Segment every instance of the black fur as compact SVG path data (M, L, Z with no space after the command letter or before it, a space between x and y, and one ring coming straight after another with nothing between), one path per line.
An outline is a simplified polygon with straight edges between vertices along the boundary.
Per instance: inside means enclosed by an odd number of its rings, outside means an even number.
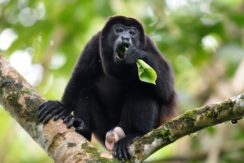
M173 86L173 78L170 66L162 56L149 37L145 35L141 24L136 19L121 16L117 16L109 19L102 31L98 32L88 43L85 47L77 63L70 80L67 86L61 102L55 101L49 101L40 106L40 121L45 123L52 118L56 119L63 118L69 127L74 126L78 132L90 140L92 132L103 144L105 140L105 134L116 126L120 126L124 130L126 137L122 139L115 145L114 150L115 156L120 159L129 159L130 155L128 151L128 146L136 137L141 136L160 125L160 121L163 122L173 116L175 112L174 106L175 100L175 94ZM146 83L139 80L136 64L136 59L142 59L157 71L157 78L156 85ZM116 60L115 55L115 41L127 33L131 42L122 60ZM124 33L114 34L114 29L117 24L125 26ZM127 32L133 28L137 29L138 34L133 37ZM73 111L74 117L70 116Z

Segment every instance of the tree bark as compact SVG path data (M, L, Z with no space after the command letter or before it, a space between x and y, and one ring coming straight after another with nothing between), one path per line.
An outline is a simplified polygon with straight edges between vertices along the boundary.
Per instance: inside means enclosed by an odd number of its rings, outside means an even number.
M31 85L29 85L23 77L16 72L4 58L0 55L0 102L11 115L49 155L49 156L53 158L55 162L63 163L84 162L114 162L115 160L103 157L102 157L100 152L83 137L77 133L76 133L74 129L67 129L65 124L63 124L61 120L54 122L52 120L45 125L38 123L37 114L38 116L38 106L45 101L44 100ZM204 128L220 123L231 120L236 121L244 116L244 94L243 94L218 104L206 106L189 111L168 122L135 141L130 147L130 149L132 156L132 161L136 161L141 162L158 149L163 147L186 135L188 135Z
M228 121L232 121L233 123L237 123L237 121L244 117L244 94L240 95L224 101L218 104L207 105L199 108L194 109L183 114L166 123L158 128L153 130L144 136L138 139L130 146L130 150L135 161L139 160L143 160L145 159L157 150L171 143L184 136L189 135L207 127L222 123Z
M85 162L113 162L106 158L100 156L100 153L83 137L77 133L76 133L74 129L67 129L66 125L60 120L56 122L51 120L47 125L39 124L37 119L38 113L38 106L45 101L37 92L22 76L17 73L15 69L11 67L9 63L0 55L0 102L3 106L10 114L30 135L54 160L55 162L62 163Z

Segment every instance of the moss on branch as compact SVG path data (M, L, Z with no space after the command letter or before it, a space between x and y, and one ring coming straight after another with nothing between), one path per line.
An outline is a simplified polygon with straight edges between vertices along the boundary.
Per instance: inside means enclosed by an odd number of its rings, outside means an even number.
M15 69L11 67L9 63L0 55L0 102L3 106L11 115L30 135L36 142L40 144L43 149L57 162L61 163L84 162L104 162L112 162L111 160L101 157L99 152L84 138L74 131L74 129L67 129L67 128L60 119L58 122L51 121L46 125L38 124L38 118L37 120L38 110L38 106L45 101L44 100L31 85L27 83L23 77L17 73Z
M7 61L0 55L0 102L11 115L30 135L56 162L70 162L68 163L77 162L114 162L114 160L102 157L100 153L84 138L74 131L74 129L67 129L61 120L55 122L51 120L47 125L38 124L37 116L38 114L38 106L45 101L44 100L31 85L27 83L23 77L17 73L15 69L11 67ZM195 109L187 112L168 122L135 141L130 147L133 161L141 162L158 149L163 147L186 135L188 135L204 128L230 120L235 121L242 118L244 115L244 94L238 96L218 104L210 105Z
M244 94L231 98L218 104L214 104L201 107L187 112L177 117L154 130L142 137L138 139L130 146L130 150L132 154L135 161L144 160L154 152L159 149L171 143L184 136L191 134L204 128L228 121L235 121L243 118L244 114Z

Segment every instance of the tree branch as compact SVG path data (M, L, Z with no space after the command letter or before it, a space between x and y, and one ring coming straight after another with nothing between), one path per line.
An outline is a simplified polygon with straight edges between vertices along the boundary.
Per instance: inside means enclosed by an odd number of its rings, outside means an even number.
M0 54L0 103L4 106L5 110L9 112L14 119L25 129L36 142L40 144L43 149L53 158L55 162L65 163L80 162L112 162L111 160L101 157L99 152L84 138L74 131L74 129L67 129L66 125L60 120L56 122L51 121L46 125L38 124L38 118L37 120L38 110L38 106L45 101L40 97L35 89L29 85L23 77L16 72L4 58Z
M37 118L39 105L44 102L44 99L39 96L36 90L27 83L25 79L18 74L0 54L0 102L4 107L18 122L43 149L53 158L55 162L109 162L113 162L114 160L102 157L100 153L84 138L75 132L74 129L67 129L65 124L63 124L61 120L55 122L51 120L47 125L38 124L38 120ZM132 154L132 160L140 162L145 159L158 149L163 147L186 135L190 134L207 127L227 121L241 119L244 115L244 94L238 96L218 104L201 107L185 113L168 122L162 126L154 130L142 137L138 139L129 147Z
M218 104L209 105L198 108L187 112L166 123L158 128L153 130L144 136L138 139L130 146L130 150L135 161L139 160L143 160L145 159L157 150L171 143L184 136L189 135L204 128L218 124L223 122L230 121L230 120L234 122L244 117L244 94L231 98Z

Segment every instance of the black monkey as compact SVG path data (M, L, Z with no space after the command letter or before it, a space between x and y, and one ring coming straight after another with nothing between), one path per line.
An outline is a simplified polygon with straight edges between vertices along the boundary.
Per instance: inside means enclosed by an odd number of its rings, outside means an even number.
M142 25L135 19L122 16L116 16L109 19L102 30L95 35L88 43L85 47L76 65L70 80L66 88L61 102L57 101L48 101L41 105L39 117L40 122L44 123L48 122L52 117L55 120L62 118L68 127L75 127L78 132L90 140L92 132L104 145L106 133L118 125L124 131L125 135L122 139L118 140L113 148L114 154L118 159L130 159L128 147L134 139L145 134L174 116L176 111L175 103L175 95L172 72L170 66L160 53L149 37L145 35ZM142 59L156 71L157 75L156 85L143 82L139 80L136 63L137 59Z

